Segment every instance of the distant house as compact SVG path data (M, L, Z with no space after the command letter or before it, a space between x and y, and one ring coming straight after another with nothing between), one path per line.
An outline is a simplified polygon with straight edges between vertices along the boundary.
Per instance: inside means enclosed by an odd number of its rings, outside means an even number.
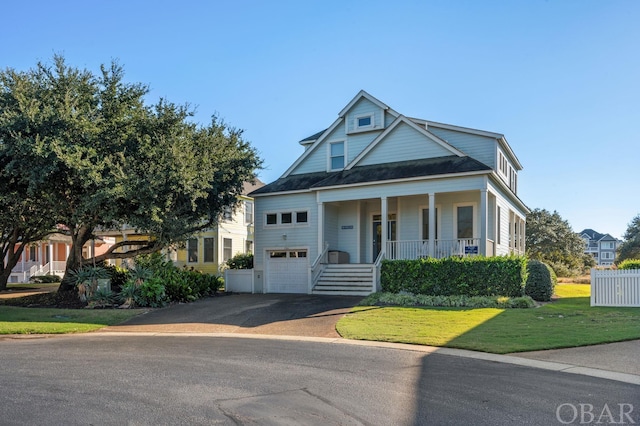
M51 275L64 276L66 268L66 262L70 252L71 246L71 238L63 233L55 233L50 235L44 240L29 244L24 250L17 264L12 270L8 280L9 283L25 283L30 281L33 277L41 275ZM115 242L114 238L104 236L97 238L86 243L82 249L83 257L88 258L105 253Z
M173 263L177 266L184 266L208 273L216 274L220 272L220 266L237 254L253 253L254 247L254 200L247 194L265 185L257 179L255 184L245 183L242 194L235 209L230 208L226 209L216 226L201 232L186 242L186 247L172 254Z
M376 290L379 282L377 268L382 259L412 259L424 257L525 254L525 218L529 210L518 196L518 172L523 168L503 134L406 117L364 91L360 91L339 113L338 117L329 127L300 141L305 151L279 179L251 193L256 203L255 230L256 234L255 263L256 288L264 292L338 294L367 294Z
M585 242L585 253L592 255L596 261L598 266L610 266L614 264L616 257L616 250L622 242L609 234L602 234L592 229L585 229L579 233Z

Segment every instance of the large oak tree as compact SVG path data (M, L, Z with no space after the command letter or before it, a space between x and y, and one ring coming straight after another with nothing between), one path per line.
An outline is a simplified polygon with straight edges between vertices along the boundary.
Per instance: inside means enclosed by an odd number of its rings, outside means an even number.
M624 241L618 249L618 257L615 263L619 263L627 259L640 259L640 214L637 214L628 225L628 227L624 235Z
M27 71L7 70L0 72L0 163L3 182L0 186L0 226L3 254L21 251L24 246L53 232L63 232L71 238L70 254L67 260L67 271L78 269L82 264L152 252L181 241L216 222L224 208L235 203L245 181L252 181L261 162L255 150L242 137L242 131L230 127L216 117L206 126L193 123L191 109L162 100L153 105L145 104L148 86L124 82L124 70L115 62L102 67L98 74L68 66L62 56L54 56L53 64L38 63L36 67ZM146 241L118 243L106 253L93 259L83 259L82 247L101 231L120 229L125 225L150 236ZM13 267L17 259L15 255L3 259L3 272ZM66 275L59 291L72 290L71 282ZM0 289L7 285L0 273Z

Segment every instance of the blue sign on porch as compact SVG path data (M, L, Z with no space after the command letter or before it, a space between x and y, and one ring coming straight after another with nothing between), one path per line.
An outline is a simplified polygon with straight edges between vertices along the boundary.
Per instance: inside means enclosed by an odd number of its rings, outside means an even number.
M341 226L341 229L345 230L348 229L352 229L354 228L353 225L345 225Z
M465 254L478 254L478 246L465 246Z

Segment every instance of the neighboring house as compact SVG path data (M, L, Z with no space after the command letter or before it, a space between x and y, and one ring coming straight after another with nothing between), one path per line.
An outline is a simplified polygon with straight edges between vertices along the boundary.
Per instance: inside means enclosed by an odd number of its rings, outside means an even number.
M616 257L616 250L622 242L609 234L602 234L592 229L585 229L579 233L585 242L585 253L592 255L596 261L598 266L610 266L614 264Z
M406 117L362 90L340 112L336 121L326 129L300 141L305 151L279 179L251 193L256 203L255 231L256 235L255 260L256 291L296 293L349 294L368 294L379 288L378 267L382 259L411 259L423 257L524 254L525 217L529 210L517 195L517 174L523 167L502 134Z
M254 247L254 200L247 194L265 185L257 179L255 184L245 183L243 191L235 210L230 208L225 210L219 222L215 227L200 233L186 242L186 248L179 250L171 255L175 266L184 266L208 273L216 274L220 272L220 267L229 259L237 254L253 253Z
M8 281L10 283L27 283L32 277L42 275L57 275L61 277L64 275L66 267L66 261L69 255L71 246L71 238L62 234L52 234L45 240L28 245L24 250L18 263L13 269ZM89 241L83 248L83 253L84 257L93 257L93 251L98 255L103 254L116 241L112 238L104 237Z

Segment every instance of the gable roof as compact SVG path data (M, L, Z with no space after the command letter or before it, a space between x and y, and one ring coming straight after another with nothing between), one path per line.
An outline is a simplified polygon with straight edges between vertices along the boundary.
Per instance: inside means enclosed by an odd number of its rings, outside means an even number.
M609 234L602 234L592 229L585 229L578 234L582 236L585 235L591 240L596 241L616 241L618 240Z
M360 184L425 177L432 177L459 173L480 172L490 172L492 168L468 156L451 155L444 157L422 159L354 167L350 169L333 172L320 172L285 176L251 193L252 196L282 192L307 191L316 189L346 185Z
M383 132L379 135L357 156L345 167L346 171L352 168L383 140L390 133L401 123L406 124L424 136L433 141L453 154L459 156L465 156L465 154L432 133L419 126L403 115L399 115Z

